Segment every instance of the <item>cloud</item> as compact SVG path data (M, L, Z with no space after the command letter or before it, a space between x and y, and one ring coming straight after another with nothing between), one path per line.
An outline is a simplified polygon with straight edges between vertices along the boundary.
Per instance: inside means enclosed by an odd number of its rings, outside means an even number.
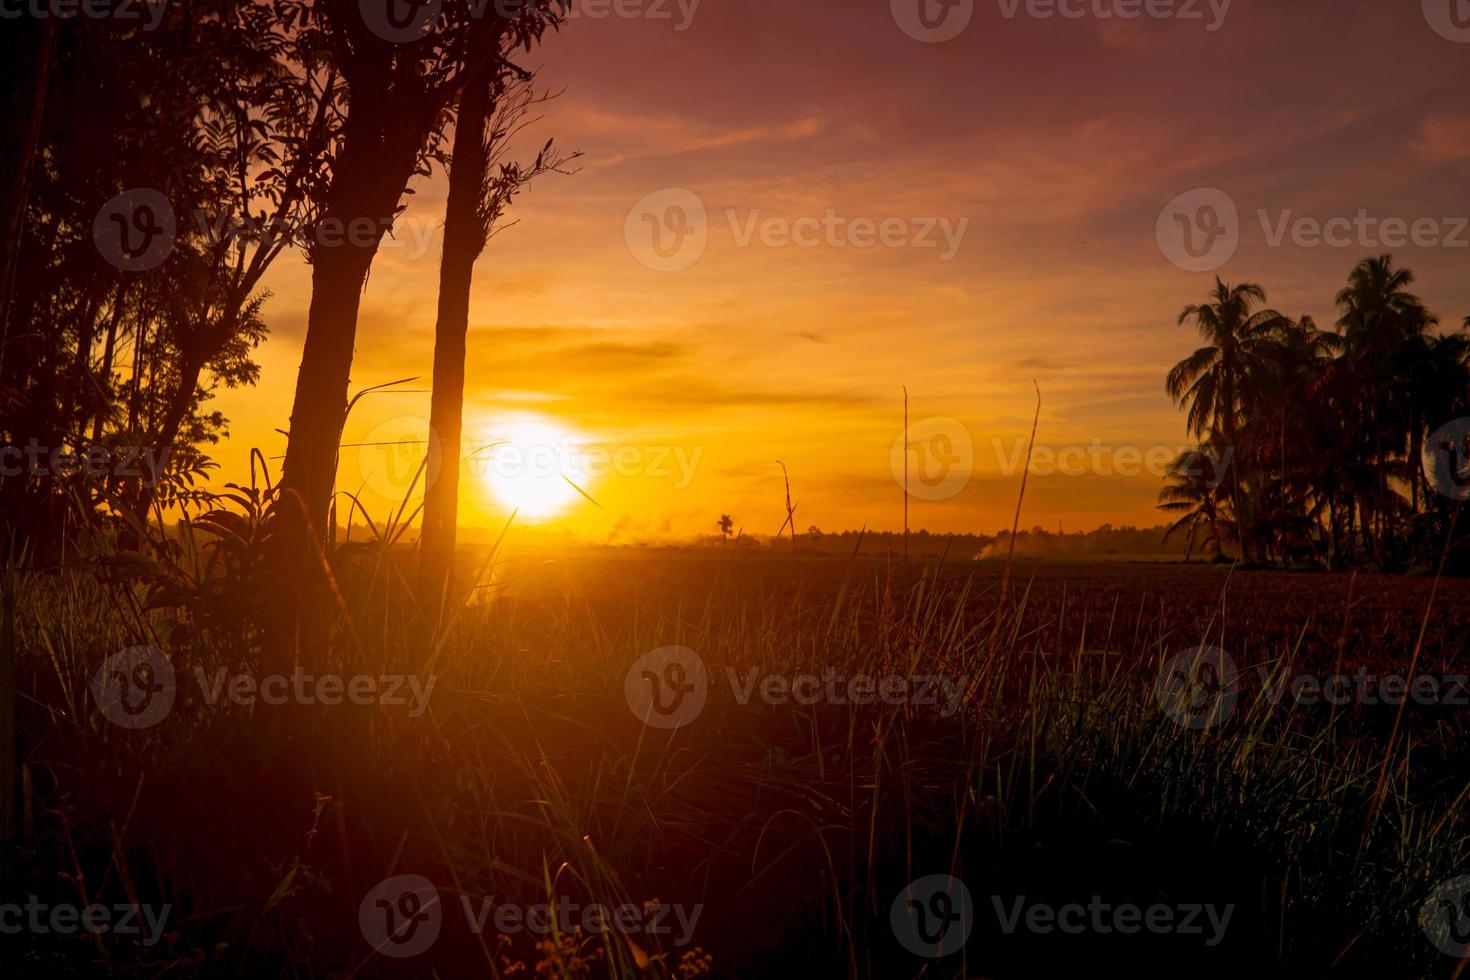
M1453 160L1470 158L1470 117L1435 116L1425 120L1422 125L1418 140L1414 144L1414 149L1420 155L1437 163Z

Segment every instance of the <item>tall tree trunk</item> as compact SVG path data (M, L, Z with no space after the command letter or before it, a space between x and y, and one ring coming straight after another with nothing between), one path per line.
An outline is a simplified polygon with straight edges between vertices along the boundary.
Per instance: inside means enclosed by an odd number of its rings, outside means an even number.
M391 46L384 46L358 64L341 153L335 165L317 240L312 250L312 294L308 312L307 331L290 418L288 443L271 520L274 527L272 566L276 585L267 646L283 667L290 664L296 650L317 650L328 591L327 579L319 573L335 479L362 293L376 252L416 166L422 146L437 114L420 106L395 106L389 96L394 68Z
M323 534L334 481L339 440L344 421L361 296L375 249L363 249L344 244L319 250L314 259L307 334L290 417L288 446L282 472L282 490L297 501L285 504L285 519L293 526L306 528L319 537Z
M1243 562L1248 562L1252 559L1246 515L1242 504L1243 496L1241 484L1239 462L1241 455L1237 440L1236 411L1233 374L1226 374L1223 386L1224 403L1226 407L1225 423L1225 435L1229 446L1232 501L1236 521L1238 542Z
M298 373L281 482L284 499L279 516L290 530L307 529L325 541L326 522L333 489L339 443L345 415L361 294L383 235L389 227L439 113L424 94L396 99L401 68L395 64L393 44L386 44L360 53L350 83L349 117L345 125L342 151L336 162L320 227L335 240L318 239L312 250L312 291L303 356Z
M488 71L465 87L457 116L445 224L436 325L430 417L430 455L426 486L421 551L421 585L426 603L439 604L452 584L453 561L457 532L457 512L462 444L462 418L469 303L474 264L484 247L486 230L479 215L488 162L485 143L486 128L494 103Z

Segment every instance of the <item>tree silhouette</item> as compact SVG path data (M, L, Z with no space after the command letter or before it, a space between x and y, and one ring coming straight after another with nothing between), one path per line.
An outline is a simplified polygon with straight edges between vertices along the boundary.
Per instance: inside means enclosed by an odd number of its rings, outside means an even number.
M1189 453L1177 460L1160 497L1162 509L1182 514L1171 531L1195 531L1208 521L1234 538L1247 560L1325 561L1333 568L1366 560L1386 570L1433 561L1450 527L1449 501L1431 487L1420 463L1427 435L1448 421L1470 415L1470 334L1432 334L1437 320L1409 289L1415 278L1385 254L1358 262L1335 299L1340 314L1332 332L1318 329L1310 316L1294 320L1255 306L1265 301L1265 292L1255 285L1228 286L1217 279L1208 303L1187 307L1179 320L1192 320L1209 343L1171 369L1166 390L1186 410L1189 432L1204 437L1200 451L1234 452L1213 497L1187 473Z
M1230 286L1217 277L1208 303L1186 306L1177 319L1180 325L1192 321L1206 344L1171 369L1166 380L1166 389L1171 398L1188 409L1187 426L1193 435L1218 437L1232 450L1230 486L1239 542L1244 558L1251 559L1251 547L1245 528L1249 518L1244 505L1245 498L1240 480L1234 472L1240 447L1242 399L1248 377L1260 371L1260 348L1273 326L1283 320L1280 314L1270 309L1254 311L1255 304L1265 302L1265 293L1259 286L1246 283Z
M469 305L474 266L510 202L531 180L549 171L563 172L563 165L576 157L557 154L549 140L528 164L502 160L508 142L527 121L527 112L544 101L532 88L533 76L513 66L494 50L476 52L477 72L466 84L459 103L447 201L436 328L430 422L430 456L426 482L421 553L421 581L428 603L437 603L450 584L457 529L459 470L462 442L462 412ZM477 44L498 43L498 36L482 31Z
M1186 561L1192 554L1198 537L1203 532L1203 543L1209 547L1212 557L1221 555L1222 523L1218 501L1219 488L1214 475L1224 469L1221 455L1214 447L1202 445L1196 449L1183 451L1169 465L1166 487L1159 494L1159 509L1180 515L1165 532L1165 541L1177 533L1186 533Z

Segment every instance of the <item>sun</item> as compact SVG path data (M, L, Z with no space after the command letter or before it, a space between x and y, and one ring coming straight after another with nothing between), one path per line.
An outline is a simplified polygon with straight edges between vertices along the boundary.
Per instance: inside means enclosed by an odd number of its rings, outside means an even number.
M507 509L515 510L520 517L536 523L561 515L584 498L578 488L588 488L583 441L574 431L542 416L522 415L485 426L486 437L468 459L492 497Z

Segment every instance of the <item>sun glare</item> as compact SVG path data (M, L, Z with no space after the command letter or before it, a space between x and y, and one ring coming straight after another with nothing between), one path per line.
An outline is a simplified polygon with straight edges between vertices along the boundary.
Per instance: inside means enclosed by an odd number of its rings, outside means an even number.
M544 521L560 515L583 498L577 487L589 488L580 436L551 420L537 416L519 416L509 421L487 426L487 436L471 461L483 484L501 505L518 512L519 517L535 522Z

